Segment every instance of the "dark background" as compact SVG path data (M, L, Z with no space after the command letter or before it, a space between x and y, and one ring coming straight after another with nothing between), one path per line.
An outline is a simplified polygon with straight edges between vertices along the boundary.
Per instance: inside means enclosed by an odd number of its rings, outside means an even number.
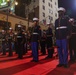
M66 10L66 14L70 16L71 17L76 19L76 0L58 0L59 6L60 7L64 7Z

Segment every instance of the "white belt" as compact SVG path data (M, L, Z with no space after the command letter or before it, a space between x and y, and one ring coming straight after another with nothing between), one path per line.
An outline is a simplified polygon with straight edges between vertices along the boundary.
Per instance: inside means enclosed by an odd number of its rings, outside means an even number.
M11 37L8 37L8 39L11 39Z
M2 39L2 41L5 41L5 39Z
M17 38L22 38L22 36L17 36Z
M56 30L61 29L66 29L68 27L64 26L60 26L62 27L57 27Z
M39 34L37 33L32 33L35 34Z

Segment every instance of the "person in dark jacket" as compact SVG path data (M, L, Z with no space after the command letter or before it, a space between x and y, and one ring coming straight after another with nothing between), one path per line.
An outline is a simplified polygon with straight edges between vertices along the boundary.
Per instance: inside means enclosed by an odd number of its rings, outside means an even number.
M13 52L12 45L14 36L13 29L11 28L9 28L8 39L9 51L8 50L9 54L8 56L13 56Z
M25 37L26 36L22 33L25 31L22 31L21 25L18 25L19 29L17 36L17 43L18 49L17 47L18 51L17 49L18 53L18 58L21 59L23 58L23 48Z
M32 33L31 38L31 44L32 52L33 60L31 61L38 62L38 47L41 34L41 29L39 25L38 24L38 18L33 18L33 22L34 24Z
M2 43L2 48L3 54L1 55L6 55L6 31L4 30L2 30L2 37L1 35Z
M27 33L25 33L25 30L22 30L23 38L23 49L22 47L23 51L23 55L27 54L26 53L26 46L25 48L26 41Z
M70 58L70 62L72 62L76 60L76 25L74 24L74 20L75 19L71 18L69 20L71 26L70 33L69 46Z
M46 45L46 33L43 29L40 42L41 50L42 55L45 55L46 53L46 47L45 49Z
M18 53L18 49L16 48L18 48L17 43L17 32L15 32L14 35L14 47L16 54Z
M59 61L59 65L58 63L57 67L62 67L63 65L66 69L68 66L68 48L67 41L67 37L69 33L69 18L64 15L65 11L66 10L62 7L61 6L58 10L59 18L55 20L55 30L56 40L56 44L58 47L58 51Z
M49 26L46 32L46 42L48 55L46 58L52 58L53 56L53 46L52 48L53 44L53 40L52 39L53 35L51 25L50 23L47 23L48 27Z

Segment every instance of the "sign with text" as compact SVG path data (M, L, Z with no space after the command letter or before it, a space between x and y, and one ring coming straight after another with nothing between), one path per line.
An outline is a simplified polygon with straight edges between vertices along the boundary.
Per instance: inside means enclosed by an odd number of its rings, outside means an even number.
M8 1L6 0L0 0L0 9L4 9L8 7Z

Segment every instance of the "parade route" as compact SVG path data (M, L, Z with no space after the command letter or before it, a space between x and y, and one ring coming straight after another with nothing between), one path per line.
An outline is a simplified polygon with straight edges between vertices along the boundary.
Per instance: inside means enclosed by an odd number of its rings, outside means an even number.
M39 62L31 62L32 58L30 55L31 55L31 51L29 51L26 55L25 54L23 59L17 59L17 55L15 53L13 57L9 57L0 55L0 75L76 75L76 63L70 64L70 67L68 68L60 67L56 67L56 66L58 63L58 59L54 58L50 59L45 59L46 55L42 56L43 55L39 55Z

